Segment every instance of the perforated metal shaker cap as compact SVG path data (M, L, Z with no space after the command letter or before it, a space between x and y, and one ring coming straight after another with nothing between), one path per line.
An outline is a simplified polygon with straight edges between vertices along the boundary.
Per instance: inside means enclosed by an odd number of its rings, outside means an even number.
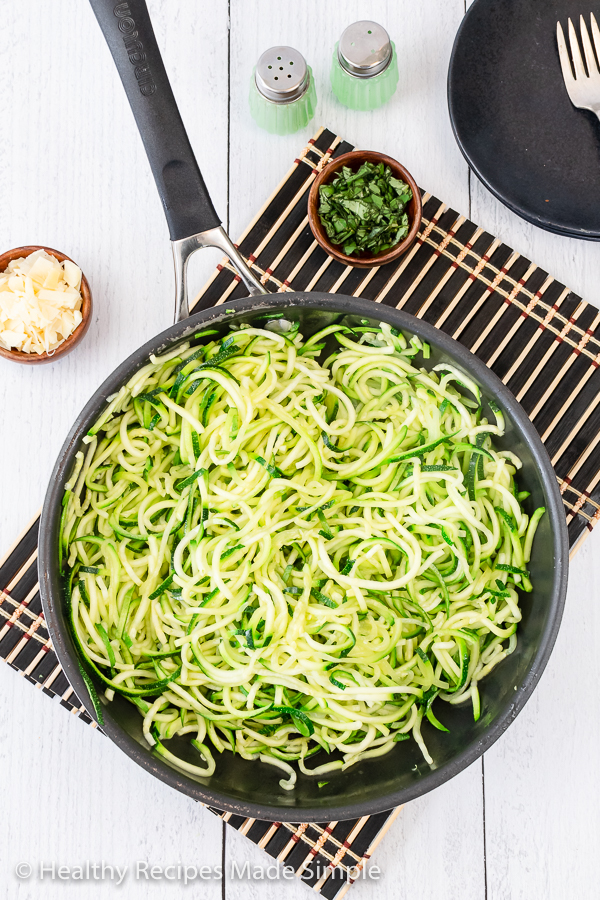
M379 74L388 66L392 58L392 47L388 32L376 22L364 20L354 23L347 27L341 36L338 47L338 58L341 66L352 75L363 78L368 78Z
M259 93L269 100L276 103L288 103L299 99L308 89L310 77L305 59L297 50L286 46L277 46L269 49L262 54L257 63L255 74L255 82Z

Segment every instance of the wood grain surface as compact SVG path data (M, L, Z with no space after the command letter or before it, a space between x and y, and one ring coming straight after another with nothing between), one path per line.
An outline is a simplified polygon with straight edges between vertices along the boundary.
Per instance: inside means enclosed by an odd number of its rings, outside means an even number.
M262 0L150 0L151 15L179 106L216 206L235 239L321 123L363 148L381 150L402 162L426 188L556 276L598 307L600 303L600 245L550 235L529 225L501 206L469 173L451 133L446 104L446 72L453 39L465 11L465 0L347 0L336 4L305 0L301 5ZM171 322L174 293L171 252L159 198L119 80L90 8L84 0L4 0L0 46L1 110L4 131L0 146L0 252L25 244L50 245L76 259L89 279L94 299L93 319L86 340L61 362L43 367L16 366L0 359L1 448L0 453L0 548L6 548L40 505L53 462L71 423L93 390L128 353ZM382 875L355 884L349 897L424 900L565 900L596 897L595 860L600 834L599 700L595 650L599 629L600 535L592 535L573 563L565 617L553 657L536 693L506 735L477 763L442 788L407 805L372 858ZM123 756L114 746L5 667L0 667L0 769L3 779L0 831L0 897L38 900L69 895L81 900L114 894L129 898L190 896L210 900L276 900L308 897L307 888L295 881L230 877L232 862L265 870L271 863L261 851L190 800L160 784ZM346 24L369 17L386 25L398 48L400 81L396 96L381 110L364 113L345 109L334 98L327 81L333 46ZM314 70L318 96L317 115L304 132L280 138L260 131L250 117L247 96L251 70L261 52L277 42L298 47ZM185 888L180 880L135 878L135 863L225 866L225 880L207 878ZM39 875L39 863L70 866L86 862L129 867L125 884L108 879L74 882ZM219 256L205 251L191 265L192 290L203 283ZM30 878L18 880L14 868L25 861L35 868Z

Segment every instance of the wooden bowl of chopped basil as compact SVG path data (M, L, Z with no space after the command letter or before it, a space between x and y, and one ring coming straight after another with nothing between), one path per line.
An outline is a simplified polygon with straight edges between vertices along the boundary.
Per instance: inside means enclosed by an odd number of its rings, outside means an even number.
M347 265L358 267L372 267L384 265L396 259L408 250L417 237L422 217L421 195L415 180L401 164L389 156L373 151L353 151L331 160L318 175L311 188L308 200L308 216L311 229L318 243L330 256Z

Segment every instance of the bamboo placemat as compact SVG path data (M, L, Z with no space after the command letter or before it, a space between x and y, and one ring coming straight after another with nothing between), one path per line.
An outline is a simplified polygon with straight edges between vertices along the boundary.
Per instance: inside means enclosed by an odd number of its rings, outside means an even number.
M398 263L370 270L348 268L329 258L313 240L306 218L307 195L316 173L328 159L354 148L324 128L312 139L239 241L240 250L271 291L311 290L355 295L405 309L437 326L469 347L501 377L525 408L549 450L563 494L572 553L600 519L600 313L538 267L428 193L423 193L424 221L416 244ZM330 900L341 900L398 814L399 809L352 821L311 824L270 823L211 810L272 856L296 871L306 884ZM61 669L46 628L38 589L37 566L38 516L0 562L0 656L28 680L93 727L98 727L86 712ZM238 277L225 259L193 303L198 310L246 295Z

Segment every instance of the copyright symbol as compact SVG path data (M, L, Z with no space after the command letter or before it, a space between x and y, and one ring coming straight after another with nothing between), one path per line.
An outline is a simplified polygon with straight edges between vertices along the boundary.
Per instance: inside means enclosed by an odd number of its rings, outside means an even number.
M15 869L15 873L18 878L23 880L28 879L31 875L33 870L32 865L26 862L21 862L16 865Z

